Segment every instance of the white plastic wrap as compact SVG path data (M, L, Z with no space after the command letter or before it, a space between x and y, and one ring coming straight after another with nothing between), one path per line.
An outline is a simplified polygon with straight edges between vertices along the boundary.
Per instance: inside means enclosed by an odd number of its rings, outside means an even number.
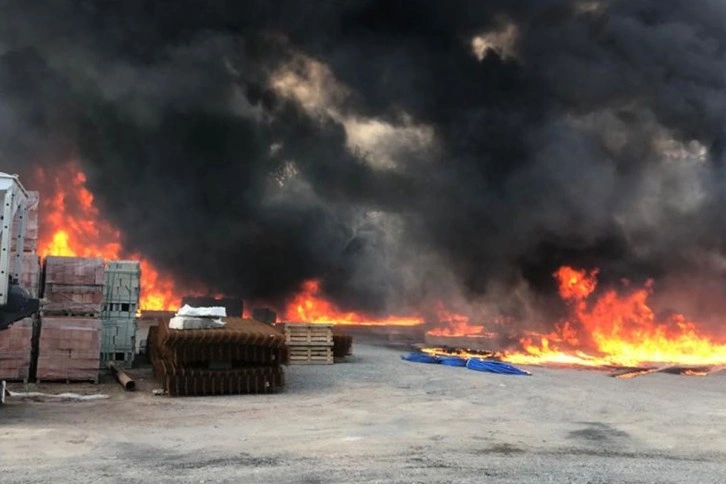
M176 316L181 317L213 318L223 318L227 316L225 307L201 307L195 308L185 304L177 313Z
M169 326L170 329L182 330L189 329L207 329L224 327L225 323L219 319L206 317L195 317L177 316L170 319Z

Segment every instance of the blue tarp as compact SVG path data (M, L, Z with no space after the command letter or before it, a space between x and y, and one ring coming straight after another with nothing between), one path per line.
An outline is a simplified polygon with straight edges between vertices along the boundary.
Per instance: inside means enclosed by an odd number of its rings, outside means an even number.
M460 367L465 367L467 364L467 360L463 358L456 356L440 356L439 359L442 365Z
M401 356L401 359L412 362L434 364L440 363L439 359L434 356L424 353L416 352L412 352L407 355Z
M495 360L488 360L476 358L467 359L457 356L434 356L426 353L418 352L413 352L406 355L401 356L401 359L411 362L433 364L441 364L446 366L463 367L477 371L508 375L532 375L530 373L503 362Z
M519 369L506 363L494 360L490 360L470 359L466 366L469 369L477 371L497 373L497 374L518 375L531 375L530 373Z

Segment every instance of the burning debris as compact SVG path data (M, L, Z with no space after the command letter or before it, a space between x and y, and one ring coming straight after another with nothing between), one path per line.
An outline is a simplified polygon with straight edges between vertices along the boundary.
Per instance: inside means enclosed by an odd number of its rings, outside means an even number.
M34 184L41 192L39 214L39 254L43 257L53 256L101 258L107 260L116 260L127 259L140 261L142 278L140 304L141 310L166 310L177 308L181 299L176 293L175 285L172 278L160 274L149 260L138 254L123 250L121 233L103 218L95 203L95 197L86 186L87 178L76 163L68 163L60 169L51 171L37 168L34 174Z
M566 362L590 366L614 365L631 366L646 363L706 365L720 365L726 363L726 341L717 341L699 331L697 324L678 314L674 314L665 319L659 319L647 302L654 288L651 281L643 287L630 288L626 286L623 295L610 288L596 295L598 271L578 270L564 266L554 273L559 285L559 293L568 306L568 318L557 331L538 340L527 338L521 342L527 354L509 356L510 361L535 363Z
M184 293L230 294L272 307L282 321L351 325L425 327L429 337L476 339L495 345L505 339L508 361L519 363L641 366L648 363L721 364L726 360L721 303L698 305L698 293L709 295L724 279L721 167L724 160L725 64L722 8L691 8L689 2L563 2L464 2L454 5L390 2L335 2L321 8L290 2L277 9L256 8L258 2L187 2L174 11L180 21L171 26L163 9L142 12L110 3L88 9L12 7L2 16L9 25L24 25L23 33L10 28L0 40L0 91L8 114L0 128L3 153L14 170L35 175L35 187L42 192L41 254L141 260L142 272L141 310L176 310ZM650 300L653 287L678 276L697 284L667 288L675 307ZM610 288L626 277L638 289L602 289L598 277ZM134 42L123 41L126 24L134 23ZM560 301L550 275L557 270ZM572 267L601 268L589 273Z

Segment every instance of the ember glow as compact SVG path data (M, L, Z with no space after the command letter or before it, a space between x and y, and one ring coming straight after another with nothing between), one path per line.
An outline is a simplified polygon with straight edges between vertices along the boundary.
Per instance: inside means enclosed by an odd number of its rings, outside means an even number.
M175 285L171 279L160 274L148 260L138 254L128 253L123 250L120 231L103 220L94 204L94 195L86 188L86 177L76 163L70 163L52 173L36 169L34 184L40 191L40 214L39 252L41 256L99 257L108 260L140 260L142 275L140 309L149 310L168 310L178 308L181 298L176 295Z
M366 325L387 325L414 326L423 324L424 320L418 317L400 317L390 316L383 318L378 318L361 313L345 311L340 310L337 306L323 297L320 290L320 283L317 279L304 282L300 290L289 302L284 312L284 320L292 322L301 322L313 324Z
M597 271L589 272L562 266L554 275L559 283L560 296L569 304L570 318L549 335L524 337L521 341L525 351L520 354L511 354L506 357L507 361L522 364L563 363L592 366L611 365L631 366L659 363L676 363L684 365L720 365L726 363L726 342L713 340L699 330L696 324L679 313L664 319L658 319L647 301L653 290L652 281L641 287L627 290L622 294L611 288L595 297L594 293L597 286Z

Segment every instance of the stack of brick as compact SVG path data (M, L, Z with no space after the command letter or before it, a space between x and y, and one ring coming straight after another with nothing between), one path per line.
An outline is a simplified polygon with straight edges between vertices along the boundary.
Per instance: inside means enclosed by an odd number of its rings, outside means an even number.
M41 322L41 328L39 342L36 379L40 381L98 381L100 360L102 324L100 318L77 317L55 317L43 315Z
M44 314L74 316L99 317L101 312L105 279L105 264L103 259L49 256L45 260L43 297L46 301L43 307Z
M133 363L134 358L137 327L136 315L139 307L141 276L140 262L136 261L112 261L106 263L102 310L103 332L102 339L102 363L113 361L129 368Z
M17 245L22 219L18 213L13 220L11 244L11 253L10 268L14 274L16 260L15 256L21 257L21 269L18 275L20 286L28 290L33 297L38 297L40 290L40 258L37 254L38 242L38 212L39 196L38 192L28 192L28 204L26 210L24 219L25 225L25 233L22 253L17 252Z
M23 253L36 253L38 248L38 230L39 224L38 222L39 192L27 192L28 197L24 220L25 224L25 232L23 248ZM17 235L19 234L22 221L20 217L16 216L13 221L12 233L13 237L11 241L11 252L14 253L17 251Z
M170 329L168 319L161 321L158 326L149 328L149 351L155 375L170 396L179 396L270 393L278 392L284 385L284 374L282 366L287 362L287 350L283 334L268 325L256 321L239 318L226 318L224 328L183 330Z
M63 257L47 257L45 261L43 296L46 301L41 312L36 379L43 381L62 380L69 381L97 381L100 363L102 324L100 317L103 294L105 272L104 259Z
M28 192L28 201L23 219L19 213L13 218L10 245L10 269L15 275L16 265L16 255L20 257L21 263L20 272L17 274L20 286L27 290L33 298L38 298L40 291L40 279L41 271L40 258L37 254L38 242L38 214L39 192ZM29 317L16 322L7 329L0 332L0 380L19 381L28 381L31 376L31 363L33 359L33 338L36 325L37 317ZM23 221L25 226L23 249L22 253L18 253L18 238Z
M22 381L27 382L30 376L31 354L32 354L33 318L26 318L15 323L7 329L0 332L0 380L17 381Z
M40 293L41 259L37 254L27 253L22 254L22 268L19 277L19 282L20 286L27 290L33 298L37 298Z

